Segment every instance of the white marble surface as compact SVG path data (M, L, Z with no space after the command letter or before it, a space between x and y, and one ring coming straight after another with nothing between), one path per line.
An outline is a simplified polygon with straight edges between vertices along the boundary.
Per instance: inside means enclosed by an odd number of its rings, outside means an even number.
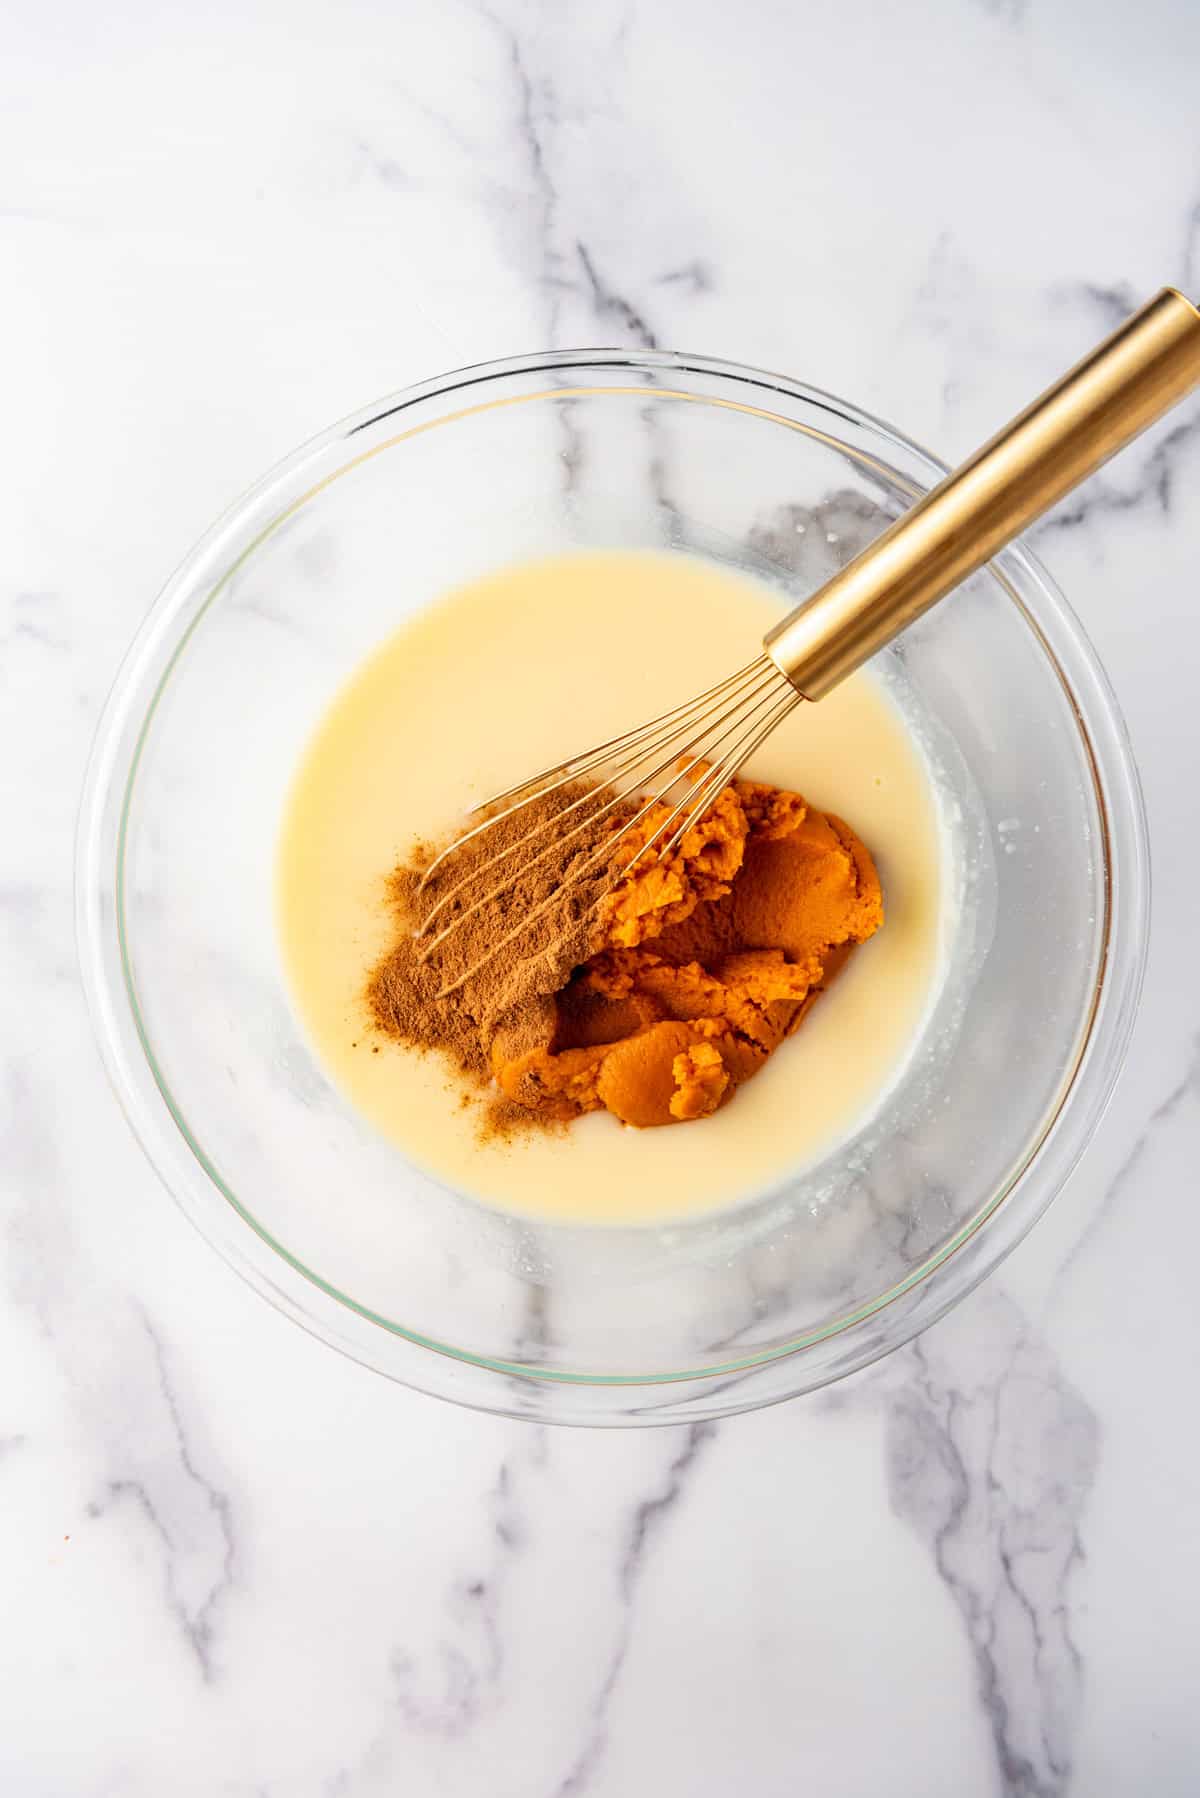
M1200 412L1195 405L1040 531L1039 549L1084 616L1126 707L1146 783L1155 851L1156 913L1146 998L1128 1071L1099 1136L1065 1195L997 1277L908 1351L827 1396L710 1428L634 1435L549 1432L470 1415L391 1387L298 1333L230 1275L169 1204L102 1081L75 974L70 895L74 809L91 732L122 647L193 537L261 470L327 421L387 390L454 364L556 343L660 343L778 366L851 395L949 456L963 451L1161 281L1200 288L1200 12L1186 0L861 0L855 7L775 0L534 1L60 6L16 0L0 19L0 337L4 350L0 556L3 1050L0 1327L0 1791L15 1798L335 1798L786 1794L1181 1794L1200 1784L1194 1615L1200 1572L1200 1448L1196 1426L1200 987L1196 941L1200 512Z

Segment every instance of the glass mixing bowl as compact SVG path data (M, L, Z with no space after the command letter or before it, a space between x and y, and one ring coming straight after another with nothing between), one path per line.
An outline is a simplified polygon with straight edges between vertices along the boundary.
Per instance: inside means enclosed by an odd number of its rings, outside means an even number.
M777 587L782 608L809 592L944 472L900 435L832 396L759 370L682 355L568 351L463 370L394 397L334 427L271 473L209 532L166 587L124 662L100 727L82 803L77 912L85 983L108 1070L135 1131L170 1191L203 1234L260 1293L324 1340L382 1373L442 1397L539 1420L650 1424L721 1415L817 1388L892 1350L960 1300L1017 1242L1061 1187L1099 1119L1127 1042L1139 989L1147 927L1147 851L1136 773L1110 689L1073 615L1031 555L1014 547L876 659L937 773L951 893L945 977L908 1069L864 1126L824 1161L749 1204L667 1226L614 1229L537 1223L493 1210L437 1184L374 1132L335 1091L295 1020L284 983L273 917L274 860L284 796L300 755L331 697L378 642L438 593L512 561L581 547L673 548L747 571Z

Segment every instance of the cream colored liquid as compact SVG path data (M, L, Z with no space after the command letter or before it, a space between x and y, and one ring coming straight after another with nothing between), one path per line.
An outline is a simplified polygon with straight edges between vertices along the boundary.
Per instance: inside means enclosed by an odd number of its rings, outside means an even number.
M417 840L443 838L470 806L536 769L671 706L748 661L781 608L775 596L743 579L680 555L613 552L563 557L506 570L448 595L386 642L338 696L305 756L287 805L279 862L279 919L285 962L296 1004L319 1054L347 1097L407 1154L445 1183L510 1210L565 1219L628 1221L696 1212L759 1192L826 1150L868 1111L903 1062L933 987L938 957L940 872L939 832L928 774L900 716L873 676L857 675L820 703L797 708L748 770L845 817L873 851L883 884L887 921L791 1038L727 1107L703 1121L642 1132L605 1114L588 1116L558 1135L533 1131L506 1142L481 1137L481 1110L442 1061L387 1041L372 1030L362 998L365 977L387 946L392 925L382 902L385 877Z

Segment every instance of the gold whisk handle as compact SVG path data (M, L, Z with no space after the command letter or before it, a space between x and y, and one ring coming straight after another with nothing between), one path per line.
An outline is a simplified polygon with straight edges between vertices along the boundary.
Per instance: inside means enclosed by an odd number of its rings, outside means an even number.
M764 648L799 692L812 701L820 698L989 559L1019 533L1200 383L1200 311L1178 291L1167 287L912 508L764 638Z

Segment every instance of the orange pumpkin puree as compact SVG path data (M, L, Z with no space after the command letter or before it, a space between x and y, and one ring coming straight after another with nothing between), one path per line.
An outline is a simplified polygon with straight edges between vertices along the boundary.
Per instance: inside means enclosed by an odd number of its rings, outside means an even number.
M590 955L541 1011L533 1043L529 1005L498 1021L489 1045L489 1068L506 1101L543 1120L564 1120L605 1107L625 1124L647 1127L702 1119L727 1102L799 1024L855 946L869 938L884 922L881 888L871 854L841 818L809 808L799 794L742 779L731 784L668 860L632 870L599 902ZM653 810L623 845L623 858L632 863L666 813Z

